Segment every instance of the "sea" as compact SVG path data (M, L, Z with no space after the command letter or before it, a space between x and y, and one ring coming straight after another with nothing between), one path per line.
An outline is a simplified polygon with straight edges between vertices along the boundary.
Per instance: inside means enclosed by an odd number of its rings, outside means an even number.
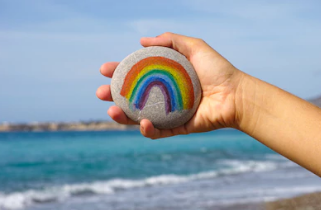
M27 210L150 210L158 209L195 210L220 209L221 207L242 204L271 201L282 198L286 198L313 192L321 191L321 179L317 176L278 154L242 132L230 128L206 133L179 136L157 140L146 139L137 130L127 131L64 132L16 132L0 133L0 210L22 209Z

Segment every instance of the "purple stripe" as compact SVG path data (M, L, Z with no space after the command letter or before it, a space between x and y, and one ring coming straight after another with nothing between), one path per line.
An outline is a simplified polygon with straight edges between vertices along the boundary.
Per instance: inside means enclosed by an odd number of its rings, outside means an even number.
M143 109L146 104L149 94L151 90L154 86L156 86L160 88L162 92L164 97L165 105L166 114L168 114L171 110L171 103L169 93L166 87L162 82L158 81L152 81L147 87L143 93L142 96L141 100L139 100L138 108L141 110Z

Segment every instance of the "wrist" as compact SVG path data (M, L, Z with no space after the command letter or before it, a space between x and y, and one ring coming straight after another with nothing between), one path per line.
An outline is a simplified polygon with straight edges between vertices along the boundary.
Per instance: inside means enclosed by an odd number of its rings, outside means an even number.
M249 128L254 127L254 129L256 125L252 126L253 122L255 123L258 116L256 110L262 96L257 93L257 88L259 84L257 84L261 81L241 71L239 71L239 79L237 87L236 85L235 96L235 128L249 134L254 130L250 131Z

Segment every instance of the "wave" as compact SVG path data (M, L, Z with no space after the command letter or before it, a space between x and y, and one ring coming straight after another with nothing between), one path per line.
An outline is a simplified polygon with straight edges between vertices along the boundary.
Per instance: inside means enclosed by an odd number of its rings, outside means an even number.
M256 172L273 170L278 167L277 163L270 161L249 161L227 160L223 160L218 163L225 166L223 169L188 175L172 175L172 174L156 176L138 180L124 179L115 179L104 181L97 181L89 183L69 184L58 186L50 187L38 190L29 190L21 192L16 192L5 194L0 192L0 209L10 210L15 209L20 209L38 203L42 203L62 201L74 196L97 194L110 194L115 193L118 191L134 188L150 187L160 185L165 185L174 184L197 180L213 178L226 175L232 175L249 172Z

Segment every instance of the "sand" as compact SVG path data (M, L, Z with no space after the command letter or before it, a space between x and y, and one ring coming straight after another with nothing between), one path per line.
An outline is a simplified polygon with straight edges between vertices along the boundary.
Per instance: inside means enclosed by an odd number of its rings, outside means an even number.
M276 201L263 203L256 203L242 204L217 208L217 207L211 209L220 210L321 210L321 192L317 192L319 193L314 193L302 195L297 197L286 199L281 199Z
M267 203L265 204L266 208L266 210L321 210L321 192L317 193L314 193L308 194L293 198L288 199L284 199L272 202Z

